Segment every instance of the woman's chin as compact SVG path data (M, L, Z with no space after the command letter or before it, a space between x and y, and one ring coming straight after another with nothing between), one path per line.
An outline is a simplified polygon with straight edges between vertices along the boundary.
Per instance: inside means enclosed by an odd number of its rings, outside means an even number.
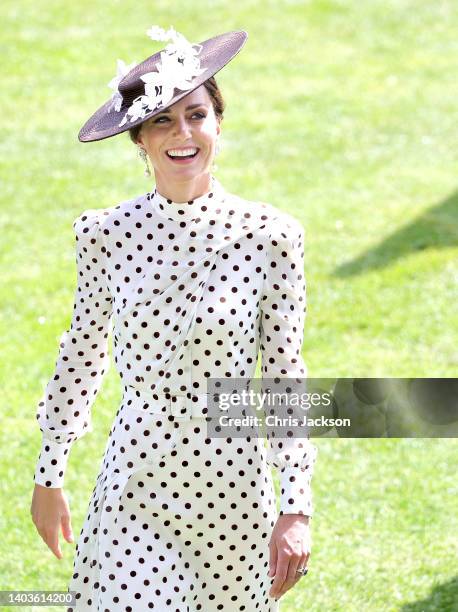
M210 169L199 166L178 166L178 165L172 168L168 168L168 172L164 174L174 177L181 176L185 176L188 178L198 177L205 173L209 173Z

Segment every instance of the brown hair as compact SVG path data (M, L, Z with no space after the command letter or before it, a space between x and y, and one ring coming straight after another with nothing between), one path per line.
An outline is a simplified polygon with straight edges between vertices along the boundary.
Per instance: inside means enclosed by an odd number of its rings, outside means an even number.
M215 115L217 119L222 120L225 107L225 103L222 96L221 92L218 86L214 77L212 76L203 83L210 97ZM128 131L130 138L134 144L137 144L137 138L139 133L141 129L142 124L139 124Z

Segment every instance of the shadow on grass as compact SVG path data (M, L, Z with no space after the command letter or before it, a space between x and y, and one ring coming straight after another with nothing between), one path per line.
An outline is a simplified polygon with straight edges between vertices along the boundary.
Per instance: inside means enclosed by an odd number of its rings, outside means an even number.
M446 582L433 588L428 596L421 600L406 604L400 608L400 612L455 612L458 608L458 575Z
M387 266L395 260L414 252L432 248L440 248L458 245L458 190L441 203L430 208L414 221L398 230L379 244L353 260L337 267L331 275L339 277L346 277L356 275L369 270L379 269Z

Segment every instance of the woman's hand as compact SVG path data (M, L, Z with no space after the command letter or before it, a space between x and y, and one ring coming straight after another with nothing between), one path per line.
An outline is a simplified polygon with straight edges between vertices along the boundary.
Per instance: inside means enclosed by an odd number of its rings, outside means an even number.
M279 516L273 530L269 544L270 555L269 572L270 577L276 575L269 592L270 596L278 599L303 576L295 570L307 567L311 551L311 539L309 523L309 517L299 514L284 514Z
M62 488L48 488L35 483L31 507L31 511L32 519L40 535L45 542L59 560L63 557L59 541L60 528L64 537L70 544L74 542L71 524L71 518L69 505L65 494Z

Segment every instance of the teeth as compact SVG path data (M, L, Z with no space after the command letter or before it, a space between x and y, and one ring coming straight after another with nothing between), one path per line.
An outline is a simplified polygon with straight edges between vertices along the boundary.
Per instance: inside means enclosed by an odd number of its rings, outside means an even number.
M188 148L190 149L179 150L175 150L173 149L168 151L168 154L172 157L178 157L183 156L192 155L197 152L197 148Z

